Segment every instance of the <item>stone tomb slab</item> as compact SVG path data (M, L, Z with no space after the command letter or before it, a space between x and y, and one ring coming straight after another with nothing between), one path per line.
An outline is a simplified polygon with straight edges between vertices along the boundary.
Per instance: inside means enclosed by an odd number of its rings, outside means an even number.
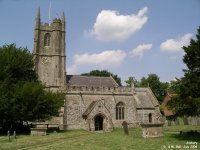
M31 135L34 136L46 136L47 134L47 128L31 128Z
M142 130L142 137L147 138L157 137L161 137L164 136L163 125L164 124L152 124L148 123L150 124L141 124Z

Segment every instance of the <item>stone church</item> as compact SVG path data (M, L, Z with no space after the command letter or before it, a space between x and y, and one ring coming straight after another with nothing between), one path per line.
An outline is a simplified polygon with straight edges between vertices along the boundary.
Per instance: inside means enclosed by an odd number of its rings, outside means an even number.
M35 65L35 69L39 78L48 90L63 92L65 95L64 105L60 110L60 117L54 117L51 121L47 121L49 125L58 125L60 129L84 129L90 131L112 131L113 128L118 127L122 127L122 122L126 121L129 127L135 127L140 126L141 123L145 123L156 124L161 122L161 115L159 109L159 104L156 98L150 88L135 88L134 86L128 87L122 87L118 85L112 77L97 77L74 75L68 75L66 71L66 46L65 39L67 34L65 26L65 17L63 12L62 18L55 18L52 23L42 23L40 19L40 9L38 9L35 25L34 34L34 47L33 52Z

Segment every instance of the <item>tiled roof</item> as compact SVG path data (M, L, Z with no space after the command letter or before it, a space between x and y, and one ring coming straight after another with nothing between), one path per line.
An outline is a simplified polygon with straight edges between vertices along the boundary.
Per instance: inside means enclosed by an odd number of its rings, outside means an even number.
M175 112L174 112L169 108L166 106L169 101L171 101L172 97L178 95L176 94L167 94L164 98L162 105L164 109L163 108L164 114L166 117L175 115Z
M135 92L134 97L136 101L136 105L137 103L136 107L139 108L156 108L154 107L159 105L155 97L149 88L135 88Z
M67 85L70 86L79 86L96 87L117 87L119 86L112 77L100 77L88 76L72 75L68 75L66 76L67 80Z

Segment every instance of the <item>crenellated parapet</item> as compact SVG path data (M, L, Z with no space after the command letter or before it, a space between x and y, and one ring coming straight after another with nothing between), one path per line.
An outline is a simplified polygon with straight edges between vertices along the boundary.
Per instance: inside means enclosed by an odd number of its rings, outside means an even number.
M51 32L52 30L52 24L50 25L47 23L45 23L41 22L40 27L41 30L43 30Z
M50 32L55 30L62 31L64 25L65 27L65 24L63 24L60 18L56 18L52 21L54 22L50 24L48 23L46 23L40 22L40 30L43 30L48 32L49 31Z
M126 94L133 94L133 90L132 87L94 87L78 86L67 86L67 93L71 93L76 94L74 93L80 94L78 93L85 94L93 94L91 93L100 94L123 94L121 95Z

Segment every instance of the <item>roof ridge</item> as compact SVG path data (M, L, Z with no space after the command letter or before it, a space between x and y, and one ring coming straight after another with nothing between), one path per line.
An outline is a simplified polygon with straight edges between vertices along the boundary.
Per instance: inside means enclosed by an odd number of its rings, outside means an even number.
M82 77L86 77L99 78L111 78L107 76L93 76L81 75L68 75L66 76L71 76Z
M85 86L101 87L117 87L119 86L112 77L104 77L94 76L90 76L74 75L68 75L67 77L66 75L67 81L67 83L70 85Z

